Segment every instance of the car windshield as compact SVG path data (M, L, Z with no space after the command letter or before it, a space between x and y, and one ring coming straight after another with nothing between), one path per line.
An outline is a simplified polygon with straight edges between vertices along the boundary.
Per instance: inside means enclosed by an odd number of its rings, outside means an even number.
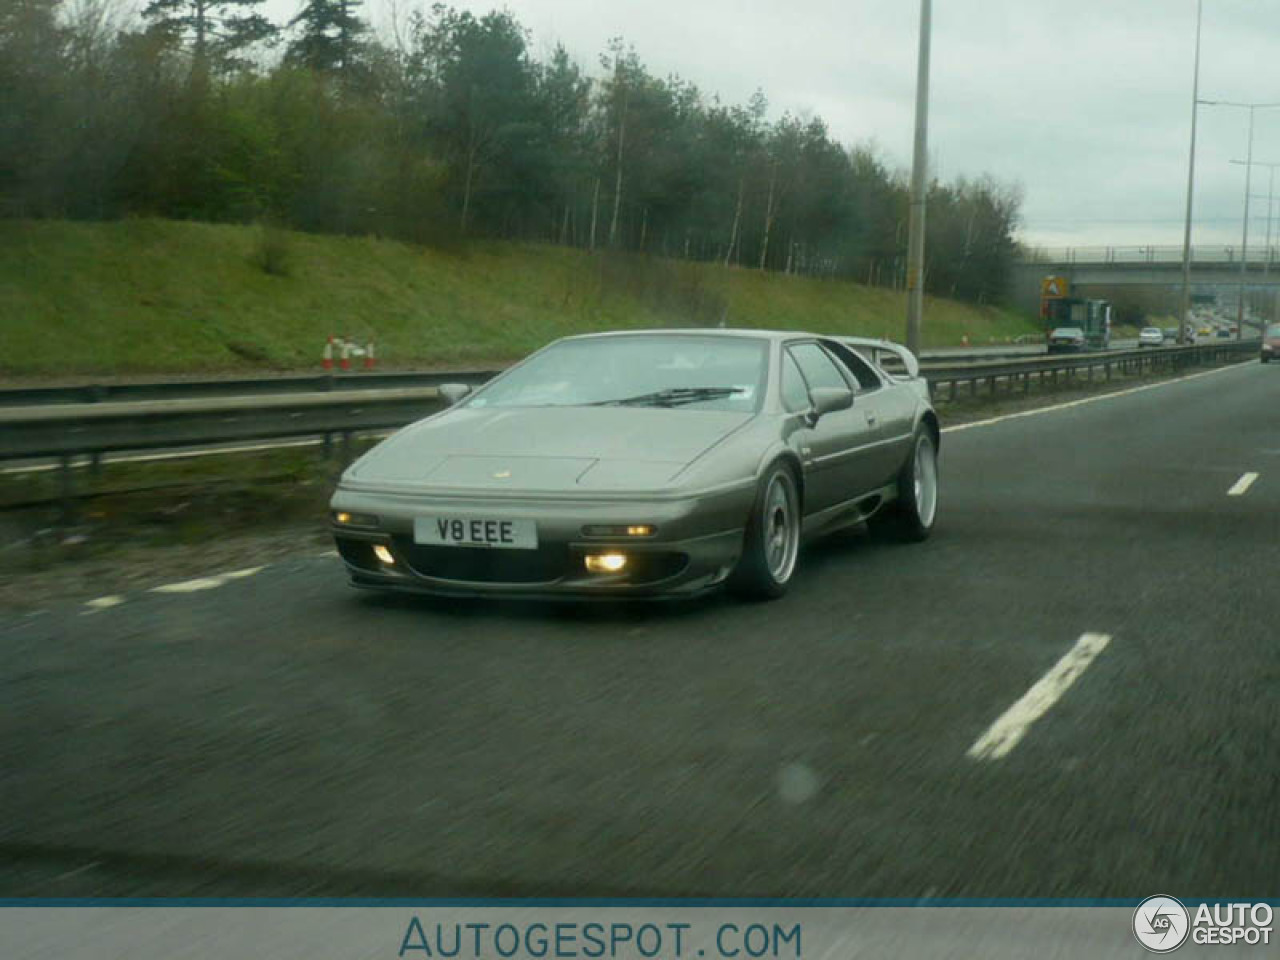
M750 412L757 408L767 372L767 342L747 337L676 334L639 334L564 340L552 345L472 397L469 407L596 406L615 405Z
M1272 324L1266 328L1266 336L1270 338L1280 338L1280 324Z

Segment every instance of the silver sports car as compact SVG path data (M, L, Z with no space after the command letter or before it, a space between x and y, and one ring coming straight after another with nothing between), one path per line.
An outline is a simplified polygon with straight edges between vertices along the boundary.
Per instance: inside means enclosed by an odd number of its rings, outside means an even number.
M453 405L397 432L345 471L332 501L332 530L354 585L456 595L478 594L595 596L693 593L723 584L748 597L782 596L793 576L802 539L865 521L876 531L907 541L926 539L934 525L938 493L939 424L913 354L889 342L796 333L735 330L663 330L577 336L556 341L476 390L446 384L440 394Z

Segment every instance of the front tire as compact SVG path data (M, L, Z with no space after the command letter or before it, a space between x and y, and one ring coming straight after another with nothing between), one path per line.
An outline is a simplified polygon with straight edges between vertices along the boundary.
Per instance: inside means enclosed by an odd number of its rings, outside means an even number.
M897 482L899 498L869 518L868 525L873 534L902 542L922 542L930 536L936 519L938 492L937 446L931 430L921 425L914 438L911 455L901 470Z
M798 556L801 527L800 499L796 473L787 463L779 461L770 466L761 481L746 527L743 555L730 581L730 589L742 598L757 600L775 599L784 595L793 576Z

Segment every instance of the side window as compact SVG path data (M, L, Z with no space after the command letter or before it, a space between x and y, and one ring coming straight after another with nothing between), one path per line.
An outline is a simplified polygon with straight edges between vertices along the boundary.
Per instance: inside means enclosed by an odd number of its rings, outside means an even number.
M799 367L789 350L784 350L781 377L781 398L785 409L790 412L799 412L807 410L811 406L807 387Z
M857 383L860 392L875 390L881 386L881 382L879 378L867 362L852 349L837 342L824 341L824 345L840 360Z
M844 390L850 389L849 383L827 353L815 343L801 343L789 348L804 375L805 379L811 389L822 388L838 388Z

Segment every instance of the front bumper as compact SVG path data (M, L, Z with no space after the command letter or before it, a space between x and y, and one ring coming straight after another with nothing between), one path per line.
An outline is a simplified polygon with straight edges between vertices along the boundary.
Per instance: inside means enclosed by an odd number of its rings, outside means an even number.
M384 494L339 490L333 498L332 509L377 517L376 529L330 524L336 545L354 586L449 596L589 597L681 595L699 593L724 581L737 563L742 550L745 519L755 492L750 486L712 496L673 500L578 500L507 497L501 498ZM535 521L539 547L529 550L416 544L413 535L414 518L423 517L492 517ZM587 537L582 528L589 525L622 525L644 523L657 527L654 537ZM585 567L587 553L622 552L629 558L626 568L618 573L591 573ZM387 564L374 554L378 544L389 550L394 562Z

